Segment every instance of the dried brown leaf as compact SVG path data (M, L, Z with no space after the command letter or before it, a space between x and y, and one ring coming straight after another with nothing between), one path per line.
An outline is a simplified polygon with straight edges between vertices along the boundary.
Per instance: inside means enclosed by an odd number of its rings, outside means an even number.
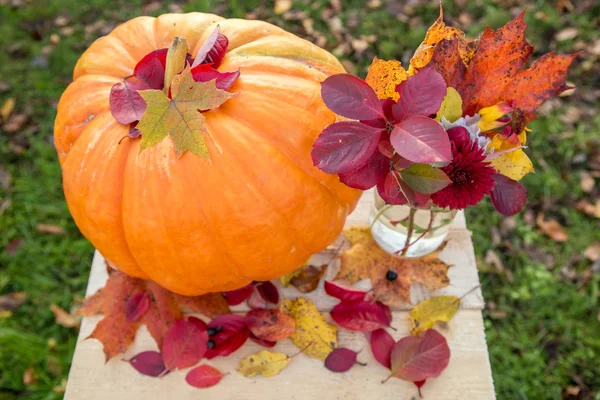
M544 215L545 214L541 213L537 215L536 222L539 228L549 237L553 240L557 242L566 242L568 239L568 235L558 221L554 220L555 219L546 220Z

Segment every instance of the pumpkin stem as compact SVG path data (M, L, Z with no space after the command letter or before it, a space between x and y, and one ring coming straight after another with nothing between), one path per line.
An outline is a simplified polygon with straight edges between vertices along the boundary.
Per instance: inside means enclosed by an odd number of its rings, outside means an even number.
M173 41L167 52L164 81L164 93L168 95L170 85L173 78L185 68L186 59L188 51L188 46L186 37L176 36Z

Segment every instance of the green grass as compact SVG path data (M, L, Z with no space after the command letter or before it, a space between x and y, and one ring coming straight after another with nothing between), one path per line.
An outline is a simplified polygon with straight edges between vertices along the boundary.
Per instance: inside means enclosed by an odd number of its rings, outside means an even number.
M85 33L85 28L102 19L107 27L144 13L145 1L75 0L34 0L14 9L7 0L0 0L0 50L11 55L0 64L0 80L10 84L11 90L0 94L0 106L7 97L17 98L16 113L25 113L29 120L17 134L0 131L0 166L12 175L12 185L6 190L0 184L0 204L7 199L12 203L0 216L0 295L20 290L29 293L28 301L10 316L0 318L0 399L58 399L63 395L52 390L66 379L77 332L57 325L49 306L53 303L67 309L84 293L93 247L81 236L70 217L61 191L60 170L52 144L52 130L57 100L69 81L76 59L101 32ZM599 221L574 210L576 201L600 193L585 194L578 185L580 171L595 149L599 149L600 116L595 116L600 75L593 54L582 55L568 78L579 87L578 94L560 101L550 114L532 124L528 151L538 171L522 180L529 190L528 213L544 212L564 225L570 239L565 243L556 243L542 233L523 213L514 218L514 230L504 233L499 241L493 241L489 228L501 226L502 220L487 201L467 212L478 256L482 261L487 249L495 250L514 277L513 281L489 268L480 274L486 299L495 308L485 312L488 343L498 397L502 399L560 399L568 386L581 386L580 399L600 399L600 371L599 272L593 273L585 285L564 279L560 271L567 265L580 275L591 266L580 254L600 237ZM373 55L406 61L438 14L435 2L405 10L400 5L408 2L388 1L378 8L367 9L363 0L344 1L339 16L346 31L334 33L320 16L330 8L329 1L295 1L294 8L314 20L314 28L327 39L325 47L353 65L357 74L363 77ZM527 1L519 5L527 8L528 35L538 54L552 50L567 52L598 39L600 7L559 12L557 2ZM180 4L183 11L213 12L228 17L242 17L259 7L258 16L300 35L307 36L300 21L274 15L271 1L226 1L194 0ZM473 20L468 26L457 25L475 36L487 23L496 28L514 16L508 2L483 0L460 7L450 1L445 5L446 21L456 21L461 12ZM362 55L338 47L345 40L374 34L378 37ZM42 234L35 229L39 222L63 227L65 235ZM558 42L553 38L556 32L567 27L578 28L577 38ZM571 105L587 111L577 121L564 121L563 117ZM39 381L31 386L23 384L23 374L28 367L35 370ZM68 17L72 32L64 32L54 23L57 16ZM62 38L47 56L42 56L54 32ZM15 253L6 246L20 238L24 242ZM168 9L166 0L149 14L158 15ZM15 153L15 142L24 149ZM404 14L402 22L395 14Z

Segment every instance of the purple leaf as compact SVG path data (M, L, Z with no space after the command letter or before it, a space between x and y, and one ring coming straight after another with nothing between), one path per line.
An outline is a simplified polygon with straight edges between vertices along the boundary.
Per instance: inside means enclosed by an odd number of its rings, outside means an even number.
M151 89L146 83L129 80L113 84L110 93L109 100L110 110L114 118L121 124L129 124L141 119L146 109L146 103L137 91Z
M346 303L342 302L334 307L331 312L331 317L339 326L352 331L372 331L380 328L389 327L391 322L389 316L384 307L378 303L374 303L364 301L356 303Z
M202 64L193 68L191 71L194 81L199 82L207 82L216 79L216 88L224 90L229 90L239 77L240 75L240 71L230 72L220 72L212 67L211 64Z
M218 68L226 53L228 45L228 38L224 35L220 33L220 28L218 25L201 47L196 55L192 68L202 64L212 64L213 68Z
M381 134L381 129L368 126L356 121L344 121L335 123L327 127L319 136L315 142L311 153L313 162L315 166L327 173L342 173L354 171L362 166L366 163L376 150Z
M241 303L247 299L253 292L255 288L255 283L251 283L239 289L234 290L225 292L223 292L223 295L227 301L228 305L237 305Z
M350 187L362 190L366 190L375 186L379 182L385 180L385 178L390 169L390 160L378 151L375 151L366 164L354 171L339 174L340 181Z
M442 126L434 120L427 117L419 116L412 116L395 125L393 130L390 136L390 140L396 152L401 156L415 163L445 163L452 161L452 156L450 142L448 135Z
M446 94L446 84L441 74L431 67L425 67L416 74L411 76L396 87L396 91L400 94L400 98L396 104L392 106L392 116L395 121L401 121L411 116L427 116L437 113Z
M495 185L490 195L493 204L496 210L501 214L505 216L511 216L519 212L525 205L527 197L525 188L522 184L503 175L499 174L491 175L495 182Z
M146 292L138 292L129 297L125 306L125 312L127 321L136 321L140 319L148 310L150 306L150 298Z
M150 88L158 90L162 89L164 85L164 79L166 60L168 49L164 47L164 49L155 50L147 55L139 61L134 70L134 75L142 81L148 84Z
M146 351L136 355L128 361L137 371L144 375L155 377L157 377L164 373L166 368L165 367L161 353L154 351Z
M386 330L382 329L378 329L371 332L370 335L369 340L372 352L375 359L382 365L389 369L391 368L391 353L394 346L395 342L393 338Z
M325 360L325 367L329 370L333 372L345 372L349 370L356 362L357 352L344 348L336 348L330 353Z
M403 205L408 203L408 200L400 190L398 181L397 172L392 170L387 175L384 181L377 184L378 193L383 200L388 204L399 205Z
M364 81L354 76L347 74L337 74L329 77L322 82L321 91L321 95L326 105L336 114L349 118L359 120L372 120L381 118L385 118L384 112L381 103L373 89Z
M274 304L277 304L279 301L279 293L277 287L273 283L269 281L265 281L257 284L256 288L261 297L267 302Z

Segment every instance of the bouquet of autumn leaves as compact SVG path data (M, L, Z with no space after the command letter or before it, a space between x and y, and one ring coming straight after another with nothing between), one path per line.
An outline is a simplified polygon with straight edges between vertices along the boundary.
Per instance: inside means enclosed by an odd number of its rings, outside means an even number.
M442 13L432 26L405 70L399 61L374 59L365 81L348 74L333 75L322 82L322 97L327 106L338 115L350 119L337 122L327 127L315 141L312 153L313 164L325 172L338 174L342 182L351 187L364 190L377 186L378 193L386 203L396 205L408 204L420 208L438 207L453 209L462 209L476 204L489 194L496 211L504 215L513 215L521 210L526 200L526 190L518 181L533 169L532 163L524 151L529 122L536 118L535 111L544 101L569 89L565 82L566 71L578 54L564 55L546 54L525 69L533 50L525 38L524 13L496 31L487 28L478 41L468 41L461 30L444 25Z

